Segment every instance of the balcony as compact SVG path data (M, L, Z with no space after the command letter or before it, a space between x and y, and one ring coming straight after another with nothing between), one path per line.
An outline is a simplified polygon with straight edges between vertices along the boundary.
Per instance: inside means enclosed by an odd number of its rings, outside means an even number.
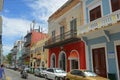
M26 48L24 48L23 51L23 55L21 55L25 58L29 56L30 56L30 48L28 47Z
M55 38L50 38L47 42L46 40L45 47L46 48L50 48L58 46L61 46L68 43L80 40L81 39L77 37L77 31L75 30L71 30L69 31L64 33L64 34L53 37Z
M30 41L26 41L24 44L25 47L29 46L31 42Z
M103 28L108 27L120 21L120 10L119 10L115 12L114 12L111 14L110 14L98 19L87 24L78 28L78 35L83 35L89 32L97 30Z

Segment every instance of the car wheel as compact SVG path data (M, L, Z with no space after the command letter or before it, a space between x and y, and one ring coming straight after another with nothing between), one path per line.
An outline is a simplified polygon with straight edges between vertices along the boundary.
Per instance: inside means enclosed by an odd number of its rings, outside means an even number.
M55 77L55 80L60 80L60 78L59 77Z
M64 79L67 80L71 80L68 78Z

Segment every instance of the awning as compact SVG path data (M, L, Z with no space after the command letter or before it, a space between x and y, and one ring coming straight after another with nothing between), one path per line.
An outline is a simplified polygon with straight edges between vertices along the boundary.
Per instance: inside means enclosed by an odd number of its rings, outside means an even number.
M67 58L70 59L78 59L78 55L76 51L72 51L70 54L71 55Z

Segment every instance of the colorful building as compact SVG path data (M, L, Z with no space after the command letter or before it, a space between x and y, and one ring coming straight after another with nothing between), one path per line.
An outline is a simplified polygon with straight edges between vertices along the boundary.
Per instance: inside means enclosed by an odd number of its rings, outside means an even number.
M33 30L31 27L30 32L28 32L24 38L25 38L24 49L23 48L23 53L22 57L25 65L29 66L30 60L30 50L33 45L37 43L37 41L41 40L43 37L41 37L40 26L38 29L34 29L34 23L33 26Z
M40 36L41 36L39 40L40 41L38 41L31 46L30 53L30 67L32 68L33 72L35 68L42 67L49 67L47 65L48 59L47 61L48 50L46 49L44 49L45 41L47 40L48 36L46 33L40 32L39 31Z
M70 71L72 69L86 69L85 49L85 45L81 38L77 36L77 28L82 25L83 25L84 21L83 13L82 1L78 0L68 0L64 5L57 10L54 14L49 17L48 24L48 33L50 37L48 41L46 43L45 48L48 48L49 50L48 63L48 67L55 67L60 68L66 71Z
M112 80L120 80L120 22L119 24L120 20L120 0L84 0L83 4L84 8L84 12L86 15L84 16L85 20L85 25L79 27L78 32L78 34L85 43L86 53L86 57L87 69L91 70L95 72L99 75L104 77L108 77Z

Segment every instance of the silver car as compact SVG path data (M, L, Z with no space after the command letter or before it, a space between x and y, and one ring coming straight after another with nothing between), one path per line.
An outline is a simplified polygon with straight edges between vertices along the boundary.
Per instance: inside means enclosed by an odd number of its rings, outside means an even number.
M46 79L59 80L64 80L66 76L67 73L63 70L58 68L50 68L46 70L45 73L45 79L48 80Z
M44 70L46 70L46 68L36 68L34 71L34 75L37 76L44 77L44 73L43 75Z

